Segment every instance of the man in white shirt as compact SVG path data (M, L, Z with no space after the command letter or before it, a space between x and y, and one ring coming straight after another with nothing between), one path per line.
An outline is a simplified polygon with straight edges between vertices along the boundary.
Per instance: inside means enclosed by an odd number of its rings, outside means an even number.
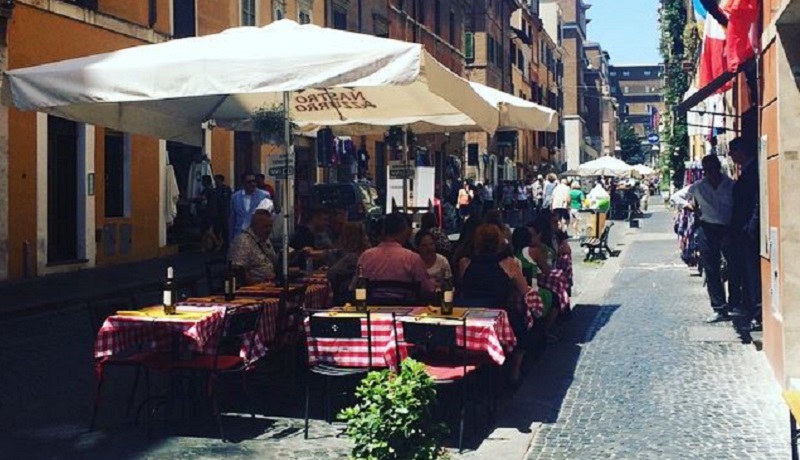
M715 155L708 155L702 159L704 178L688 187L686 187L673 195L672 200L678 207L688 209L696 212L700 222L698 238L701 260L706 279L706 286L714 314L707 322L718 322L728 318L729 304L721 275L721 257L725 257L729 264L732 262L729 227L733 208L733 192L734 182L722 173L719 158Z
M552 210L558 217L562 228L566 230L570 221L570 195L571 189L566 179L562 179L554 189L552 195Z

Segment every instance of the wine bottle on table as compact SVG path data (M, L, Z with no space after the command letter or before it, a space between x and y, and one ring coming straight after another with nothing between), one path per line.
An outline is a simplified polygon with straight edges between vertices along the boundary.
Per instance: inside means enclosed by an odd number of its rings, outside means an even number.
M176 313L176 308L175 303L177 299L177 293L176 284L174 280L174 269L170 266L167 270L167 277L163 287L163 293L162 298L163 310L166 315L172 315Z
M441 298L441 313L444 315L451 315L453 312L453 303L454 291L452 279L448 277L443 280L441 288L442 295Z
M367 311L367 280L363 274L363 270L360 264L357 269L357 277L355 289L355 301L356 311L363 312Z
M224 297L226 301L234 300L237 287L236 284L236 276L231 262L228 262L228 268L224 284Z

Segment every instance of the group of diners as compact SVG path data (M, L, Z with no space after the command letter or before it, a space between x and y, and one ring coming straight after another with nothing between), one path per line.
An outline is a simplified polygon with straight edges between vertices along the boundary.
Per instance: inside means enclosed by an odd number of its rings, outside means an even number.
M397 282L418 286L410 300L406 291L402 296L390 289L380 293L370 293L370 299L385 296L381 303L391 302L393 298L419 305L437 304L437 289L446 279L455 285L455 307L504 309L517 338L517 346L511 358L509 378L513 385L518 383L525 354L544 339L549 343L558 340L556 328L559 315L569 311L569 305L559 305L559 296L540 286L539 280L557 268L566 274L571 274L571 254L566 235L559 231L559 216L547 210L540 212L531 222L512 231L503 221L500 212L491 209L481 217L471 217L465 222L458 241L450 242L433 213L423 214L419 229L413 229L409 217L400 213L388 214L378 223L377 240L373 246L364 222L348 222L346 213L315 208L304 225L299 226L290 242L290 261L299 266L325 270L333 292L334 306L354 302L354 287L359 275L372 282ZM277 252L269 238L273 218L268 212L256 211L249 229L238 236L231 245L230 260L234 266L245 273L247 283L265 282L276 276L278 261ZM527 299L537 295L543 308L532 312Z

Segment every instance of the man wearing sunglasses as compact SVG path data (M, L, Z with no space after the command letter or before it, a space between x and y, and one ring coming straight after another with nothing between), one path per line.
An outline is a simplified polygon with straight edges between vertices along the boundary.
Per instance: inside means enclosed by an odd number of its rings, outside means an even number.
M252 216L255 211L263 201L269 198L266 192L257 188L256 177L254 173L246 173L241 176L243 188L237 191L232 195L230 211L230 237L229 241L233 241L236 236L250 227Z

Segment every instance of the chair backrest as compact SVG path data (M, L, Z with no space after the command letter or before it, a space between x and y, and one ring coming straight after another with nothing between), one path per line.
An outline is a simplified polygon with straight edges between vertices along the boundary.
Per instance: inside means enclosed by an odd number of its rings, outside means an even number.
M461 359L460 364L466 368L467 337L466 318L459 320L446 319L439 323L418 322L414 319L401 317L392 322L395 326L400 323L403 333L403 339L399 340L399 336L395 330L397 361L399 366L401 344L411 345L409 356L424 362L435 354L439 356L444 349L451 355L457 353Z
M372 369L372 335L371 316L370 312L358 313L349 313L345 316L330 315L331 310L306 310L308 325L307 339L344 339L348 341L339 345L350 349L354 346L353 341L357 340L366 342L368 357L368 367ZM332 341L325 346L327 353L336 352L329 349L337 347L340 343ZM363 334L362 321L366 321L366 334Z
M367 285L368 298L367 300L370 305L413 305L419 302L420 294L420 283L415 281L411 282L388 280L368 280Z
M227 260L221 257L206 260L205 264L206 280L208 292L210 294L218 294L224 292L224 282L227 270Z
M92 332L96 336L105 321L108 317L113 315L120 310L132 310L134 307L134 299L130 296L111 296L92 300L88 303Z
M219 357L225 354L233 354L237 355L246 336L255 333L258 324L264 309L263 303L256 307L244 306L227 308L224 315L223 325L219 333L215 363L215 368Z
M300 323L301 313L304 307L307 286L292 287L280 294L279 299L279 308L277 318L277 334L276 339L280 339L281 335L292 329L300 327Z

